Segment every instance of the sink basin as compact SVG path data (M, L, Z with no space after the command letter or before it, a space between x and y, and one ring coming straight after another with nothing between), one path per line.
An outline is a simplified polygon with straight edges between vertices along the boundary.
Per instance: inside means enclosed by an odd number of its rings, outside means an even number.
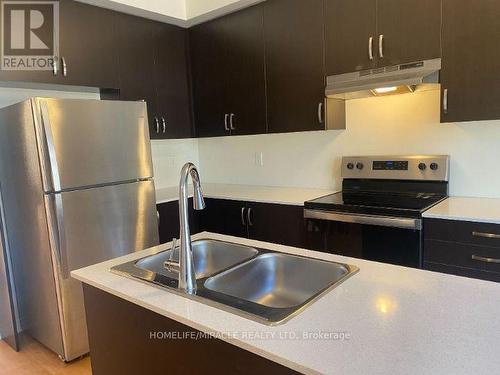
M197 279L206 278L230 267L245 261L257 255L258 251L253 248L230 243L212 240L201 240L192 242L193 259L195 268L195 274ZM179 258L179 247L174 250L169 250L141 259L135 263L136 267L172 278L177 278L177 274L167 271L163 265L165 261L169 260L173 251L174 251L172 259L177 262Z
M167 271L162 264L171 257L172 249L112 267L110 271L164 288L181 295L268 325L281 324L299 313L328 291L334 288L358 271L357 267L349 265L292 255L215 240L206 239L194 241L192 245L197 287L196 294L188 294L178 288L178 274ZM178 260L178 248L173 252L173 259Z
M272 308L293 308L301 305L343 279L351 272L345 265L308 258L279 253L267 253L206 280L204 287L210 290Z

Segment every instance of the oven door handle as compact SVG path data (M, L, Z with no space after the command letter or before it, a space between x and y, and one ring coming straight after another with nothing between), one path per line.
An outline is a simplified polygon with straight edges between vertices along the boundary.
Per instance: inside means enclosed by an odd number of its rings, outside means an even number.
M358 224L370 225L399 228L405 229L420 230L422 229L422 220L418 219L394 217L384 216L366 215L342 213L327 211L304 209L304 218L311 219L333 221Z

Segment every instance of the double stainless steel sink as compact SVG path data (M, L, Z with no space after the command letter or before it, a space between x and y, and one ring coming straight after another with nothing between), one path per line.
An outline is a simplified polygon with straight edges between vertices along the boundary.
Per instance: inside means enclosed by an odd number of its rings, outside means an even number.
M359 270L354 266L282 253L215 240L199 240L193 242L192 246L197 286L196 294L188 295L178 289L178 275L165 269L164 261L178 259L178 249L172 249L113 267L110 271L160 286L179 294L269 325L276 325L284 322L297 314L324 294L337 286Z

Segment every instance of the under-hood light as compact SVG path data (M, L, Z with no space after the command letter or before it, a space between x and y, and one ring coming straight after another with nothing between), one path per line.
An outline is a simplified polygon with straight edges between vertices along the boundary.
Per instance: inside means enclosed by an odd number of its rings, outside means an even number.
M415 91L416 86L404 85L399 86L383 87L370 90L373 96L386 96L400 94L411 93Z
M375 93L378 94L385 94L397 91L397 87L384 87L382 88L378 88L374 89Z

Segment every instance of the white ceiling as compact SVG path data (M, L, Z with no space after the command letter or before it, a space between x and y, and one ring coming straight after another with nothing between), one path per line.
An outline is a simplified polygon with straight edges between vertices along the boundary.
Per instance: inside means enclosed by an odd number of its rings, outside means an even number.
M184 27L188 27L235 11L265 0L77 0L82 2L147 18Z

